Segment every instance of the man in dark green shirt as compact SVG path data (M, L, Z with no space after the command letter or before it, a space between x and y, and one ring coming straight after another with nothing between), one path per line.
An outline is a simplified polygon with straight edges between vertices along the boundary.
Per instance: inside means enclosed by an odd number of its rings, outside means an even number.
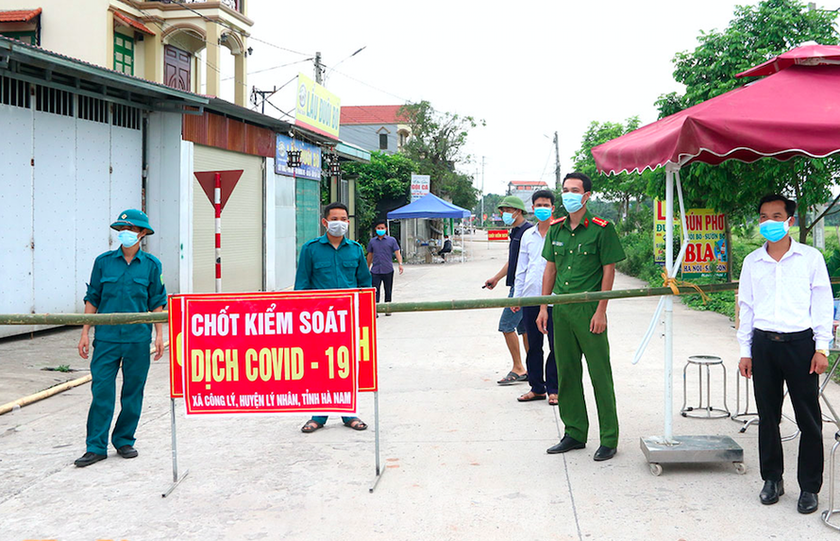
M95 330L93 357L90 364L92 401L87 420L86 453L74 462L77 467L85 467L107 458L108 435L115 407L115 384L117 372L122 368L121 410L111 436L111 440L119 455L125 458L135 458L138 454L133 445L142 407L144 388L150 364L151 323L127 325L98 325ZM156 257L140 250L140 239L154 233L144 212L130 208L122 213L110 227L119 232L120 248L102 254L96 258L85 298L85 313L112 313L161 312L166 303L167 297L162 275L162 265ZM78 348L82 359L88 359L90 343L89 334L90 325L84 325ZM161 359L163 352L162 324L156 324L155 360Z
M322 236L306 242L301 249L295 282L295 290L339 289L371 287L372 281L365 254L364 248L357 242L346 238L349 222L349 212L344 204L335 202L325 206L322 224L327 232ZM305 433L311 433L323 427L329 416L314 416L300 429ZM356 430L365 430L368 426L357 417L342 416L345 425Z
M551 455L585 447L588 433L588 418L583 394L581 357L585 356L596 399L600 429L600 445L593 458L597 461L608 460L615 455L618 442L618 426L613 379L610 364L606 314L607 300L597 302L560 305L553 308L555 355L558 372L558 392L560 416L565 426L565 434L560 443L546 450ZM624 259L625 255L614 227L611 223L590 213L586 205L591 195L591 180L584 174L575 172L566 175L563 185L563 203L569 215L553 221L546 238L542 256L548 261L543 276L542 295L576 293L612 290L615 274L615 263ZM537 326L543 333L547 333L547 305L542 305L537 320Z

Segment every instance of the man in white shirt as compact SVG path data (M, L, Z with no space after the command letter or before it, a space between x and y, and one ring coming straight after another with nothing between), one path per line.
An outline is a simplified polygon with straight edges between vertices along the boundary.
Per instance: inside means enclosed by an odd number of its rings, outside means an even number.
M798 465L798 481L801 491L797 506L799 513L813 513L818 507L818 496L822 483L824 456L817 376L826 370L833 315L832 291L824 258L818 250L795 242L788 233L797 205L782 195L774 194L763 197L759 204L760 232L767 240L764 246L749 254L743 262L739 285L740 326L737 334L741 352L739 367L742 376L753 377L755 397L759 415L759 454L761 475L765 483L760 495L761 504L774 504L784 492L782 477L784 464L779 426L782 411L783 383L787 385L800 434Z
M542 256L545 239L551 224L551 218L554 212L555 195L549 190L538 190L532 196L534 214L538 221L537 227L533 227L524 232L521 239L515 277L514 297L529 297L541 295L543 274L547 262ZM558 404L558 374L555 362L554 351L553 333L548 333L549 356L544 361L543 342L543 333L537 328L536 319L539 314L539 306L521 307L523 321L529 345L526 356L526 367L531 390L516 399L520 402L526 402L545 399L547 394L550 407ZM553 324L550 305L548 309L549 329ZM510 308L514 313L520 310L519 306Z

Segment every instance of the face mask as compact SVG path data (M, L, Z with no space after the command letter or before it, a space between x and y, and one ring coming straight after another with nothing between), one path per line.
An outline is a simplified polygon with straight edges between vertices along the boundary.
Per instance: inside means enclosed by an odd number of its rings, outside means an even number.
M564 207L566 208L567 212L572 213L576 212L583 207L582 198L582 194L579 194L567 192L562 194L562 199Z
M551 216L551 209L544 207L534 208L534 215L539 221L543 221L548 220Z
M760 224L760 231L761 235L771 242L776 242L782 239L789 232L789 225L787 220L781 222L769 220Z
M128 230L123 230L118 233L118 239L124 247L129 248L135 245L138 241L138 233Z
M381 230L377 229L376 232L377 235L380 236L384 236L386 232L386 230Z
M327 224L327 230L330 235L334 237L340 237L344 236L347 232L349 225L347 222L341 221L328 221Z
M512 225L514 221L513 214L508 212L504 212L502 216L502 219L505 225Z

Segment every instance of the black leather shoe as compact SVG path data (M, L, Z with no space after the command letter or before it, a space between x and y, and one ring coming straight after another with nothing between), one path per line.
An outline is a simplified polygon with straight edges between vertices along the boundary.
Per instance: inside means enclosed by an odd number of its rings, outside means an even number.
M614 457L618 449L601 445L596 451L593 457L594 461L605 461L610 459Z
M138 456L138 451L130 445L124 445L117 449L118 454L122 457L127 459L134 458Z
M818 494L802 491L798 500L797 509L800 514L809 514L815 512L818 508Z
M777 503L781 495L784 495L783 480L775 481L766 480L764 486L760 493L760 500L762 504L769 505Z
M86 467L95 463L106 459L108 455L102 454L98 454L90 452L86 452L83 456L74 461L75 466L81 468Z
M576 440L567 435L565 435L558 444L551 447L545 451L549 454L558 454L573 450L585 448L585 443Z

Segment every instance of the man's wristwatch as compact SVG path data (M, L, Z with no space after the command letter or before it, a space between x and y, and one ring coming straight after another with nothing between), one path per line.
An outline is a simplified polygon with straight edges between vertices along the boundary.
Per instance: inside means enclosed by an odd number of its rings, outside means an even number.
M829 355L829 350L823 349L817 349L816 352L821 354L828 358Z

